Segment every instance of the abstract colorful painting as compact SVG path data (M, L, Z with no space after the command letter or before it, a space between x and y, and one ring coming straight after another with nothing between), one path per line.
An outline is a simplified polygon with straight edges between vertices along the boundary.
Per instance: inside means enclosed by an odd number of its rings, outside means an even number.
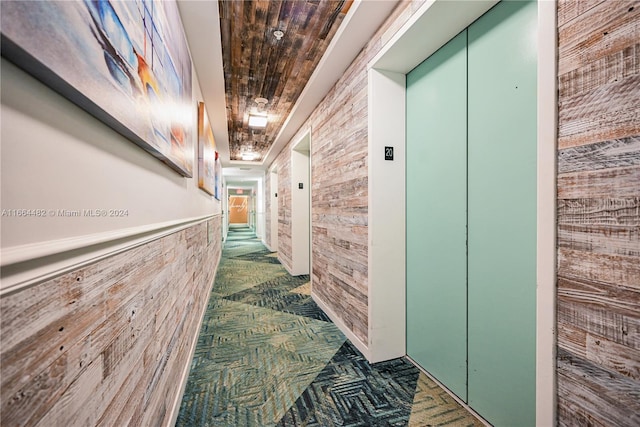
M2 55L39 79L183 175L193 176L194 118L192 95L192 65L176 1L129 0L125 1L91 0L77 1L20 1L2 1L1 27L2 39Z
M201 189L214 196L216 195L216 161L218 156L216 150L215 141L204 102L198 102L198 184Z

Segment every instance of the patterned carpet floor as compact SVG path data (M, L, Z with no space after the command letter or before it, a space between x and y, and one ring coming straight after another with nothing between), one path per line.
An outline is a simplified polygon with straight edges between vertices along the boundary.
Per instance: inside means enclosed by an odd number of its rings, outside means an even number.
M199 336L176 426L222 427L227 426L366 426L482 426L479 422L443 390L404 358L371 365L311 299L309 276L290 276L273 253L269 252L250 229L235 227L229 232Z

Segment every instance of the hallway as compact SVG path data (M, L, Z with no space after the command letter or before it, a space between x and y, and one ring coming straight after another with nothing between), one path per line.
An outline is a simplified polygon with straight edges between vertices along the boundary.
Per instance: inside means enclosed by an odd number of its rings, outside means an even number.
M640 11L640 0L508 0L254 1L222 0L42 1L2 1L0 183L0 426L68 426L382 425L468 425L467 414L414 367L414 361L494 426L640 425ZM231 218L232 208L242 208L242 218Z
M371 365L317 306L310 296L309 276L290 276L278 261L275 253L270 253L248 228L234 227L230 230L200 333L176 426L331 426L335 425L366 426L444 425L459 426L481 425L448 395L405 359L397 359Z

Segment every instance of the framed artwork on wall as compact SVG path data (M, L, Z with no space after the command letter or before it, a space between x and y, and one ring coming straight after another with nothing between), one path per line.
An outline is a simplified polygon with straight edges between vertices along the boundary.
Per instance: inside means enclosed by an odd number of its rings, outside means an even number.
M216 161L218 156L216 150L215 141L204 102L198 102L198 187L211 195L216 196Z
M2 55L171 167L183 176L191 177L193 173L194 117L192 94L192 64L176 1L131 0L127 1L90 0L78 1L35 1L21 0L2 3L1 26Z

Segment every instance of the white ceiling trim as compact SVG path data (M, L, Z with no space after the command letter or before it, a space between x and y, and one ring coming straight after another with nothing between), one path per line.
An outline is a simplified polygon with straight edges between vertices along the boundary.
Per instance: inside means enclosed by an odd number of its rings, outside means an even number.
M410 18L370 62L367 67L404 74L408 73L450 40L496 4L499 0L448 1L427 0ZM415 42L421 40L420 44Z

